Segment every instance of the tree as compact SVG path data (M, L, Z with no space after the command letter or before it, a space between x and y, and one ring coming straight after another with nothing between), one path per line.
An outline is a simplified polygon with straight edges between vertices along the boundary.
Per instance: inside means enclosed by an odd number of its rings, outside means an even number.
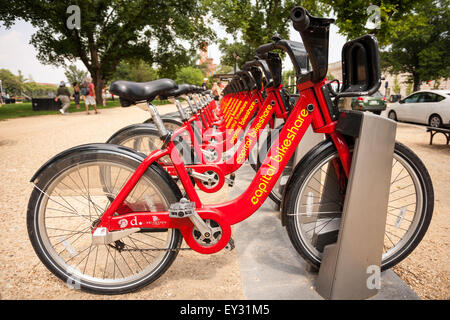
M206 10L201 1L185 0L136 0L132 1L112 0L70 0L57 1L37 0L31 1L18 0L4 2L0 7L0 19L8 28L18 19L24 19L39 30L32 36L31 42L38 52L37 56L41 63L62 66L81 60L93 78L96 88L97 103L101 103L101 89L114 73L117 65L123 60L137 58L142 59L148 63L159 65L162 74L175 74L180 65L189 60L190 48L181 44L180 40L187 40L192 47L197 48L200 42L212 39L214 34L208 27L209 23L205 20ZM75 6L79 8L79 12L67 10Z
M282 38L288 38L289 32L289 27L288 23L290 10L295 6L297 2L293 0L259 0L255 1L251 0L227 0L221 1L209 0L205 0L205 2L211 10L212 15L218 22L224 26L226 31L233 36L233 40L230 44L226 39L219 41L219 46L223 54L221 60L221 64L234 66L235 62L234 53L240 57L237 61L238 65L242 66L245 62L254 58L255 51L257 47L265 43L272 41L272 36L276 33L280 34Z
M7 92L11 96L21 96L24 94L30 97L38 97L47 96L48 93L52 91L55 92L56 90L56 86L48 85L37 84L36 82L25 79L19 70L18 75L15 75L6 69L0 69L0 79L2 80L3 92Z
M145 82L154 80L158 78L157 71L153 69L151 65L142 60L131 60L129 61L123 61L118 65L114 74L112 77L113 80L125 80L139 82Z
M233 67L229 65L221 64L217 66L216 71L217 74L226 74L234 69L233 68Z
M446 79L450 77L450 57L448 51L450 47L450 26L448 22L450 19L450 0L445 0L441 1L429 0L416 4L412 13L403 19L403 23L397 26L397 33L393 37L390 45L385 52L382 52L382 68L393 74L405 73L409 73L409 82L413 84L413 91L419 90L422 82L444 78Z
M0 69L0 78L2 81L3 92L7 92L10 96L13 96L20 95L22 90L23 83L22 83L20 78L9 71L10 70L4 69Z
M191 66L187 66L180 69L177 74L176 81L178 83L182 84L184 83L196 85L200 86L203 82L204 76L203 72L199 69Z
M282 81L283 87L287 89L291 92L295 92L295 88L294 87L296 82L295 78L296 79L295 71L293 70L289 70L287 71L283 71L282 74ZM290 88L289 86L289 81L291 86ZM289 80L290 77L290 82Z
M398 75L395 75L393 82L393 92L397 94L399 94L401 89L400 86L399 80L398 79Z
M77 68L76 65L71 65L66 68L66 69L64 73L69 83L72 83L76 82L80 84L87 80L88 76L88 72L85 71Z
M368 33L375 34L381 46L385 46L389 44L391 39L396 33L397 28L412 11L415 4L421 3L423 0L354 0L350 1L336 0L304 0L300 2L311 14L319 16L331 16L335 18L335 24L339 29L339 33L346 36L349 39L353 39Z
M381 45L389 45L389 40L395 32L397 24L402 22L404 17L411 12L411 6L422 0L407 0L403 1L393 0L355 0L351 1L335 0L305 0L301 1L289 0L243 0L239 1L233 0L218 1L214 0L203 0L211 9L212 15L220 24L224 26L226 31L232 35L231 41L225 39L219 40L219 47L223 54L221 63L234 66L235 61L233 53L242 58L238 62L239 66L253 58L256 48L260 45L272 41L272 36L276 33L280 34L282 38L289 38L290 10L297 5L305 7L312 15L323 16L332 16L336 17L335 23L339 28L340 33L352 39L367 33L376 34ZM379 18L380 23L375 28L366 22L375 20Z

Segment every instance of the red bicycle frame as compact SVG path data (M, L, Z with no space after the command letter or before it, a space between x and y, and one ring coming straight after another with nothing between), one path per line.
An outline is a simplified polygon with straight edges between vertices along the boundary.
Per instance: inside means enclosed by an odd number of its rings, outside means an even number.
M172 228L179 229L188 245L195 251L206 254L217 252L225 247L231 238L231 225L235 224L246 219L259 209L268 196L310 124L316 132L323 132L331 137L338 151L343 168L347 176L350 169L350 154L346 143L342 136L335 130L336 124L331 119L321 88L324 84L323 80L321 83L308 82L298 86L300 97L296 105L289 115L285 124L279 134L278 140L271 146L267 156L247 190L236 199L224 203L207 205L202 203L191 181L188 173L174 145L174 141L169 141L166 149L155 151L148 155L130 178L102 216L97 227L103 227L110 231L123 230L129 228ZM194 225L189 218L171 218L168 211L160 212L131 212L115 216L115 212L123 212L120 208L126 207L126 199L148 167L164 155L169 155L172 160L176 172L182 183L189 200L195 203L197 213L203 219L211 219L218 223L223 231L220 238L215 244L207 246L202 245L194 239L193 231ZM249 136L249 143L254 143L256 137ZM128 223L118 223L124 220Z
M226 162L220 162L199 164L187 165L186 168L192 169L199 173L203 173L207 171L215 171L219 176L219 183L213 188L205 188L199 181L197 184L200 189L205 192L212 193L217 191L224 185L224 176L236 171L241 167L248 158L250 153L260 136L261 132L267 125L272 118L272 115L275 113L277 117L286 118L289 114L283 111L280 104L281 98L279 94L281 87L275 88L271 87L267 89L267 96L262 105L257 107L259 110L254 120L234 154ZM226 144L221 145L225 150L216 149L220 153L233 146L242 133L250 120L250 116L255 108L250 106L239 122L236 130L230 129L228 136L232 138L225 140ZM178 174L174 165L162 165L172 176ZM174 136L181 134L186 129L192 133L192 128L188 125L185 129L184 126L174 132ZM200 146L196 143L194 138L194 150L203 157ZM252 99L259 96L254 92L251 96ZM253 100L252 104L257 103Z

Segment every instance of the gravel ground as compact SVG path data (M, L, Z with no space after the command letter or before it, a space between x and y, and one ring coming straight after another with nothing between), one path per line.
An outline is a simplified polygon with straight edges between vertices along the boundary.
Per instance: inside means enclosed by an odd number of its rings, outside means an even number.
M422 299L450 299L450 174L450 146L446 145L446 141L443 135L436 135L433 140L433 145L429 145L429 135L424 126L398 123L396 139L409 147L421 158L429 172L433 183L435 198L433 217L425 237L412 254L393 269Z
M145 112L135 107L125 109L119 108L104 110L99 115L79 113L66 116L56 115L33 117L9 120L0 122L0 182L0 230L2 230L0 254L0 299L163 299L245 299L242 290L236 252L223 251L212 255L203 255L192 252L180 252L176 260L166 273L155 282L135 293L117 296L103 296L84 293L77 290L71 290L61 281L48 271L35 254L29 241L26 226L26 208L32 187L29 180L36 170L52 156L70 147L86 143L103 142L119 129L127 125L141 122L149 117ZM212 202L225 201L228 197L228 186L222 192L202 197ZM167 105L159 107L161 114L177 110L174 106Z
M2 182L0 189L0 228L3 232L0 253L0 299L186 299L245 299L242 288L236 252L222 252L212 255L203 255L192 252L181 252L172 266L160 279L140 291L130 294L118 296L99 296L68 289L66 285L49 272L36 256L28 239L26 227L26 206L33 186L28 181L33 174L44 162L57 153L75 145L94 142L103 142L117 130L129 124L141 122L149 116L141 110L134 107L126 109L118 108L104 110L98 115L72 114L68 116L55 115L9 120L0 122L0 178ZM429 134L425 132L425 127L399 123L397 133L397 140L412 148L424 162L431 175L435 191L435 206L434 215L429 229L424 239L415 251L393 270L423 299L450 299L450 269L449 265L450 221L449 211L450 203L450 147L445 145L443 137L435 136L433 145L429 146ZM201 196L208 202L224 201L228 196L228 186L222 191L213 195ZM170 112L176 109L172 106L159 107L161 113Z

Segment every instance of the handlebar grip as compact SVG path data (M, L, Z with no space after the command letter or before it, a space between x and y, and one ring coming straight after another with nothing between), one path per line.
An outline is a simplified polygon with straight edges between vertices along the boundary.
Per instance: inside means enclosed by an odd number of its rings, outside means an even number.
M293 27L298 31L304 31L309 27L310 21L309 14L306 9L302 8L304 7L297 6L292 9L290 13L290 17L293 22Z

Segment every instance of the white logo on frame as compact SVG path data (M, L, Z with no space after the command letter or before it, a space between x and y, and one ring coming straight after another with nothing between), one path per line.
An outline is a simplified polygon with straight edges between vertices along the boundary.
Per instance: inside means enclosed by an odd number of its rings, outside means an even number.
M126 219L122 219L118 221L120 228L124 228L128 225L128 221Z

